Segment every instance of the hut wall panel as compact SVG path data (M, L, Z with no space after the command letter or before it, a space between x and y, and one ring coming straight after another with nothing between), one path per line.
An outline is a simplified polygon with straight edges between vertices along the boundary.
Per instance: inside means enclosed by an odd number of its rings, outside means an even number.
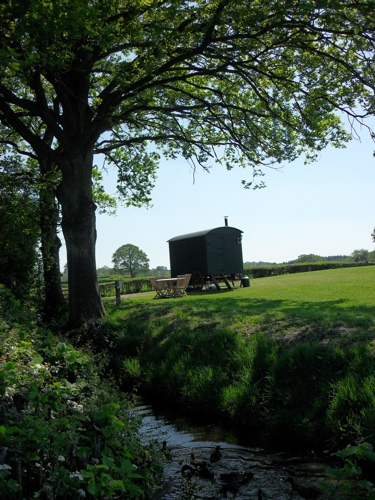
M212 274L223 274L227 275L243 273L243 262L241 236L242 231L231 227L225 226L206 231L179 236L169 240L169 250L170 256L171 276L174 277L180 274L199 272L204 276Z
M194 238L186 239L175 241L170 244L170 253L171 275L173 277L182 274L191 274L196 271L200 271L203 275L207 274L206 245L205 237L196 237Z

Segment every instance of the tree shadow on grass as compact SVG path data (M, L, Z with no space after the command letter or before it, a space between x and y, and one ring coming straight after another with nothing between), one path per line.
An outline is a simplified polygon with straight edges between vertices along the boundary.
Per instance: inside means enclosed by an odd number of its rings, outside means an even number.
M375 338L375 308L363 305L349 306L344 299L311 302L282 300L269 300L238 297L221 294L219 300L190 300L173 299L153 301L149 303L129 303L120 308L125 312L118 322L126 327L126 335L136 337L143 336L143 342L159 341L177 331L206 332L227 328L236 330L246 336L260 331L277 341L283 341L288 344L304 341L315 341L329 344L348 345L354 341L359 343L372 342Z

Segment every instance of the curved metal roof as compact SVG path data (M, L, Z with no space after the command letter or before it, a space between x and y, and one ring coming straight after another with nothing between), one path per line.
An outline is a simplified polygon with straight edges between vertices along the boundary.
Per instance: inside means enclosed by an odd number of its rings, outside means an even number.
M227 226L221 226L223 227L219 227L206 230L203 230L191 233L180 235L167 240L167 242L170 242L197 237L204 236L212 232L214 232L218 230L234 230L243 233L243 231L233 227Z

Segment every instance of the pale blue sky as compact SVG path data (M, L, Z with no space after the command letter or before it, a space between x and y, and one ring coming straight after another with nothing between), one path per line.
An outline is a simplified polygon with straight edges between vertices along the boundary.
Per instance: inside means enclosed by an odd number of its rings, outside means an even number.
M117 216L97 215L97 267L112 266L112 254L121 246L128 243L136 245L148 255L151 269L161 265L169 267L169 253L167 240L177 235L224 226L224 216L228 216L229 225L243 230L243 261L258 261L285 262L296 258L302 254L313 253L323 256L344 254L349 255L356 249L374 250L371 233L375 225L374 192L375 180L375 144L364 130L360 141L352 140L345 149L328 148L321 153L317 162L305 166L302 158L291 164L285 164L280 172L265 168L264 180L268 187L258 190L244 190L240 180L251 177L251 169L234 169L228 172L222 167L214 165L210 174L197 170L194 183L192 170L185 161L163 161L160 167L156 186L153 192L153 205L150 209L119 207ZM104 184L108 193L115 194L116 174L114 170L105 175ZM61 252L61 269L66 261L66 253L64 245Z

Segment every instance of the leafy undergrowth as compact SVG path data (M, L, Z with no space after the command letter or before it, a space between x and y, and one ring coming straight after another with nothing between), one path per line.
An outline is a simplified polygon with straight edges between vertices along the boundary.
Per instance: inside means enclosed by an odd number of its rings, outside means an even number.
M120 399L111 384L102 377L96 361L90 352L74 348L71 344L37 325L32 314L24 311L5 289L0 290L0 497L8 499L31 498L62 499L87 498L146 498L154 487L160 472L159 448L157 444L144 448L136 438L137 424L128 417L129 404L125 398Z
M366 498L374 500L375 496L375 485L374 481L375 473L375 453L371 444L366 442L353 446L348 446L334 454L342 460L342 465L331 469L327 469L327 477L332 480L322 484L322 491L328 493L330 498L341 498L362 499Z

